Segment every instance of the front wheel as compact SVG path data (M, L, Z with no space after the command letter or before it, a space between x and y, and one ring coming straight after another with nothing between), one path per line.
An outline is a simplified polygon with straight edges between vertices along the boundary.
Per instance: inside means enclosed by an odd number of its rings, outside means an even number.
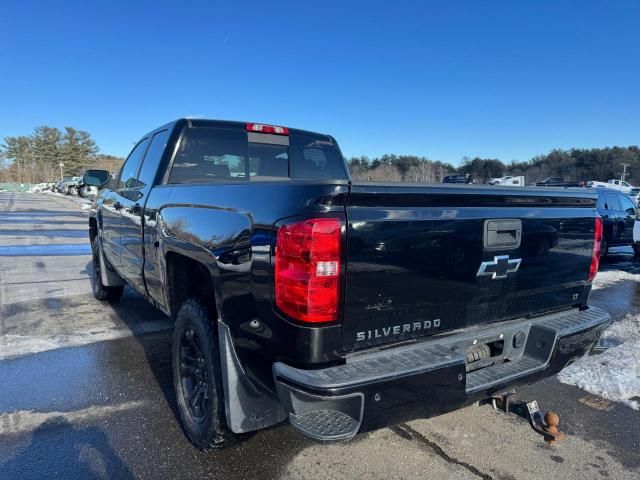
M91 242L92 250L92 291L95 298L102 301L116 302L123 296L124 286L114 286L108 287L103 285L101 273L100 254L100 247L96 238Z
M178 312L173 336L172 353L172 364L174 387L183 428L186 434L193 444L202 450L223 448L234 442L236 438L227 426L220 363L218 338L214 328L215 320L211 318L206 307L193 298L184 302Z

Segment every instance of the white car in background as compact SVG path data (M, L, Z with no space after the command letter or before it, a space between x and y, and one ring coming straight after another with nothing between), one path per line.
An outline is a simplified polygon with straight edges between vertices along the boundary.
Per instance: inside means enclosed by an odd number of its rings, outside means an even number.
M618 190L628 195L637 196L639 188L632 185L625 181L615 179L611 179L606 182L592 181L588 181L586 185L588 187L600 187L609 188L613 189Z
M524 176L506 176L498 178L492 178L487 182L492 185L515 186L525 186L525 180Z

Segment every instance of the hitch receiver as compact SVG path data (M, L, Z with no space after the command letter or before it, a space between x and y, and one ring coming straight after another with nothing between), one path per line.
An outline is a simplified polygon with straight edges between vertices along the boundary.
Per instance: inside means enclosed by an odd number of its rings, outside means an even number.
M527 420L534 431L542 435L546 442L552 445L566 437L564 433L558 430L559 416L555 413L550 411L543 416L536 400L527 402L517 399L515 391L513 391L492 395L490 399L494 409L517 415Z

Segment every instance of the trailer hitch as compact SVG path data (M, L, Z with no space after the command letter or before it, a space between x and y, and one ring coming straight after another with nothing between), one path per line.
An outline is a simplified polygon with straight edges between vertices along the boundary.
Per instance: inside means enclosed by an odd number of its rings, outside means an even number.
M492 395L490 399L494 409L517 415L527 420L534 431L542 435L546 442L552 445L565 438L565 434L557 429L560 418L556 413L549 411L543 416L537 401L533 400L528 402L520 400L516 398L516 391L511 391Z

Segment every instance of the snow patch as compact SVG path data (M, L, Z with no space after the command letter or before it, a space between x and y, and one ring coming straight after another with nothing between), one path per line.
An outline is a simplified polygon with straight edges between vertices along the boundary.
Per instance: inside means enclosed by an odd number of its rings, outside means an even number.
M143 403L139 401L131 401L119 405L93 406L80 410L68 412L39 412L28 410L22 410L9 413L4 413L0 414L0 435L15 434L34 431L46 422L53 422L77 424L102 418L117 413L142 407Z
M640 410L640 315L627 314L624 318L613 323L603 334L602 341L615 346L598 355L584 357L568 367L558 374L558 379L563 383L572 385L609 400L621 402L636 410Z
M633 281L640 282L640 274L635 273L631 273L621 270L608 270L598 272L593 285L592 290L596 290L608 287L622 281L628 280Z
M171 319L148 321L130 327L119 327L100 329L92 328L86 331L77 331L67 334L43 335L22 335L6 334L0 337L0 361L40 352L64 348L81 346L104 341L121 339L136 335L165 331L171 329L173 325Z

